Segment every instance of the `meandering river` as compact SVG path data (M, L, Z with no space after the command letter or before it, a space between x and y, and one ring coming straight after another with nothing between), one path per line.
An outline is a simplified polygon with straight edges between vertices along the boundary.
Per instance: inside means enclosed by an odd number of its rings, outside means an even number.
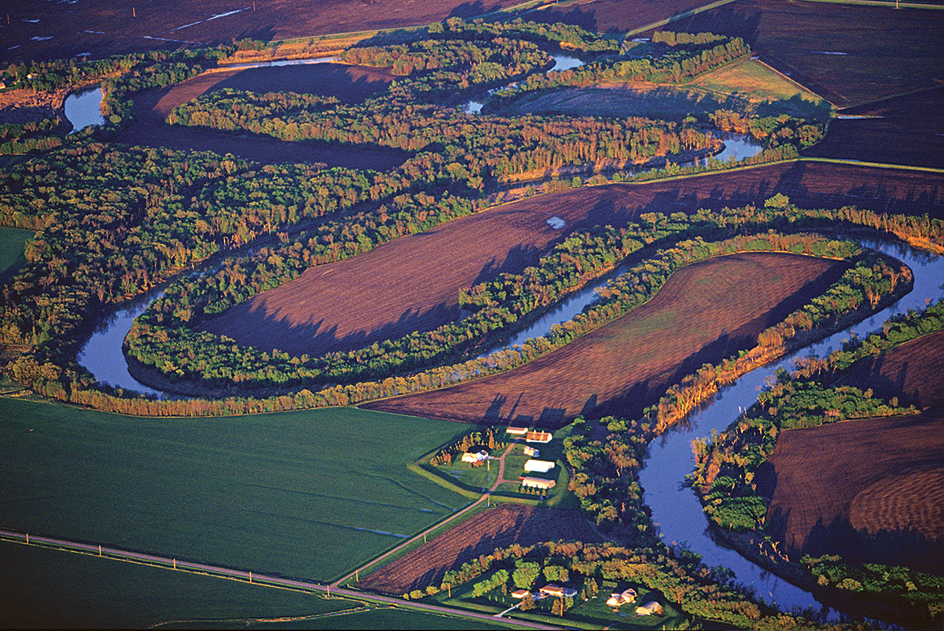
M706 436L713 430L721 431L756 400L759 389L781 368L789 368L793 359L788 359L751 372L720 393L713 403L693 416L688 427L672 431L651 445L650 456L640 476L646 502L666 542L676 542L701 555L708 566L724 566L734 571L737 581L754 587L759 596L785 609L822 607L811 594L763 570L733 551L717 545L707 534L707 522L697 499L691 490L682 486L683 479L693 470L692 438ZM851 335L863 336L876 329L891 315L911 309L923 309L928 302L940 299L943 293L944 259L905 247L897 247L882 243L866 243L871 247L903 260L914 271L914 290L897 303L856 326L828 338L804 350L804 354L823 356L836 349ZM160 293L154 292L103 318L103 323L83 347L78 359L99 381L128 390L157 395L161 393L139 383L130 376L121 346L133 322ZM569 320L595 299L600 282L577 293L510 341L507 347L544 334L555 324ZM69 96L65 105L66 115L76 130L88 125L104 123L100 113L101 88ZM742 138L730 138L725 140L727 153L716 157L725 160L730 156L741 159L760 149ZM559 218L549 217L548 222L554 229L563 229ZM626 271L618 267L609 277Z

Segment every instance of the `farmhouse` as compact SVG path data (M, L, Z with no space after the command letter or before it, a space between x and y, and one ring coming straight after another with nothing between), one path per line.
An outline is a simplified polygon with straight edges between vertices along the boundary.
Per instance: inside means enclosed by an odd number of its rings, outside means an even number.
M529 431L526 435L526 441L530 443L536 442L537 443L548 443L552 440L553 436L550 432L534 431Z
M643 606L637 607L636 612L637 615L643 615L662 614L664 610L661 604L656 601L652 601Z
M532 458L538 458L540 455L540 451L536 448L528 446L523 446L523 453L528 456Z
M532 488L545 490L553 488L556 484L556 481L552 480L547 480L539 478L529 477L521 477L520 479L522 488Z
M550 461L539 460L531 458L524 465L524 470L528 472L537 472L546 473L555 467L555 463Z
M637 597L637 593L633 588L629 588L620 593L612 593L610 598L605 602L608 606L617 608L624 604L630 603L634 602Z
M475 464L479 464L483 462L489 458L488 452L482 451L474 453L472 452L465 452L462 456L460 461Z
M524 427L507 426L506 429L506 433L514 435L522 436L528 433L528 428Z
M541 597L548 597L561 598L565 597L572 598L577 595L577 591L573 589L559 586L554 584L549 584L540 588L539 591Z

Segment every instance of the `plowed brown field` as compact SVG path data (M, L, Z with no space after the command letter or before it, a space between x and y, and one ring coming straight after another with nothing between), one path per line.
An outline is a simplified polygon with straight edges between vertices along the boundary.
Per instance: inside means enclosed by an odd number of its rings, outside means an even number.
M851 118L837 118L830 121L824 140L802 153L808 156L827 157L940 168L944 163L944 144L940 141L944 133L944 88L938 87L912 94L842 111L841 115Z
M566 540L588 542L601 542L601 538L588 524L584 515L579 511L505 504L478 514L422 546L376 570L359 583L359 587L395 594L400 594L431 585L438 586L447 571L457 569L464 563L481 555L492 553L495 549L516 543L527 546L546 541Z
M908 93L935 85L944 74L944 39L941 34L944 23L944 11L814 2L785 2L781 0L737 0L720 7L674 23L671 28L693 32L707 31L743 37L765 62L840 107L845 107Z
M944 210L944 190L939 179L906 170L865 168L856 166L798 162L665 182L616 185L580 189L523 200L444 224L424 234L403 238L355 258L310 269L294 281L242 303L204 325L205 330L230 337L243 344L301 354L315 354L358 347L418 330L430 330L458 317L458 291L504 271L516 272L535 262L544 251L574 229L598 224L618 224L645 212L687 212L701 207L712 208L758 203L778 192L786 194L800 205L810 207L839 207L850 203L883 212L930 213L940 215ZM567 222L564 230L554 230L545 222L555 215Z
M921 409L925 408L944 409L944 342L944 331L938 331L898 346L882 356L859 362L841 380L842 384L855 386L863 389L872 388L875 395L887 399L897 396L903 404L912 404Z
M559 427L581 413L596 416L611 414L633 417L663 394L665 387L703 365L752 346L757 334L821 291L839 275L845 265L832 261L782 254L745 254L717 258L684 268L673 275L649 303L550 354L514 370L450 388L373 403L370 408L429 417L476 422L485 419L513 424L536 424L543 427Z
M8 0L4 3L0 33L3 39L0 60L4 65L11 61L73 57L83 54L101 57L113 54L159 49L172 49L226 43L248 37L267 41L315 35L411 26L441 21L453 14L471 18L485 11L517 4L519 0L490 0L485 3L456 0L409 1L399 0L260 0L256 1L216 0L136 0L132 3L116 0L99 0L93 3L37 2L30 0Z
M944 416L932 415L857 420L782 433L761 484L775 488L766 519L773 532L793 554L839 554L856 563L869 562L908 566L926 572L943 573L941 552L944 541Z

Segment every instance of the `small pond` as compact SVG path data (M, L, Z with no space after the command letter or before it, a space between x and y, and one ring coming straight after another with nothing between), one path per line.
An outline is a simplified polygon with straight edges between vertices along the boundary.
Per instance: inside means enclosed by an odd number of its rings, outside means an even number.
M95 88L71 94L65 99L64 106L65 116L73 127L72 134L92 125L103 125L105 120L101 113L101 107L103 95L101 86Z

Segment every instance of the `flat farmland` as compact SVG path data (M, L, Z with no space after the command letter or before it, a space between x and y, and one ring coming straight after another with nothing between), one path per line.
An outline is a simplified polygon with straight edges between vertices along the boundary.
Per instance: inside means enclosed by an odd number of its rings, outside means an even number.
M693 32L707 31L742 37L765 62L842 108L911 92L933 86L944 74L944 39L941 34L944 23L944 11L935 9L925 10L835 3L770 0L738 0L675 22L673 28Z
M644 2L640 0L579 0L575 2L568 2L564 7L552 6L527 12L522 18L548 23L559 22L578 25L588 30L603 33L621 34L696 9L708 3L704 0L658 0L651 2Z
M271 0L252 2L217 0L175 2L166 0L137 0L133 5L119 0L104 0L93 3L39 3L28 0L10 0L4 3L4 13L9 15L9 23L5 19L0 32L3 43L0 62L71 57L86 55L97 57L144 50L184 48L228 43L245 37L267 41L334 33L404 27L442 21L451 15L473 17L487 9L518 5L517 0L494 0L484 4L471 3L466 0L437 0L429 2L404 2L400 0L339 1L335 0Z
M840 554L855 563L871 562L912 567L921 571L941 573L940 553L944 538L944 417L938 414L901 417L854 420L807 429L784 431L779 438L768 469L759 480L759 486L773 490L767 516L768 529L792 552L798 554Z
M851 385L864 389L871 388L877 396L887 399L898 397L903 404L914 405L920 409L931 408L944 410L944 331L938 331L907 342L878 357L865 359L857 363L841 380L841 385Z
M944 133L944 88L936 87L915 93L842 110L839 117L830 121L824 139L816 145L803 151L803 155L940 168L944 163L944 144L940 141Z
M433 584L438 586L447 571L458 569L464 563L484 554L490 554L497 548L506 547L516 543L527 546L546 541L573 540L588 542L602 542L601 538L589 525L582 512L577 510L557 509L511 504L504 504L477 514L420 547L372 572L358 583L359 587L392 594L401 594Z
M618 225L645 212L689 212L702 207L715 209L760 202L777 193L784 193L800 206L833 208L852 204L882 212L941 213L944 208L944 190L939 177L906 170L867 168L853 165L795 162L669 181L640 184L621 184L579 189L522 200L447 223L422 234L405 237L354 258L309 269L296 280L240 304L204 324L202 329L227 336L242 344L300 354L314 354L351 349L418 330L429 330L458 318L458 291L503 272L517 272L536 262L542 253L575 229L601 224ZM556 216L567 222L563 230L551 229L546 220Z
M367 404L368 408L471 422L483 421L559 427L582 413L595 417L609 414L633 417L663 394L665 388L706 363L713 362L753 346L757 334L824 290L845 269L842 263L800 256L764 253L719 257L678 270L648 303L556 351L511 371L449 388Z
M0 399L0 450L5 455L0 464L0 521L8 530L42 534L235 568L326 581L358 566L447 515L466 502L463 498L407 470L407 465L439 445L454 440L462 425L347 409L200 420L135 418L10 399Z

